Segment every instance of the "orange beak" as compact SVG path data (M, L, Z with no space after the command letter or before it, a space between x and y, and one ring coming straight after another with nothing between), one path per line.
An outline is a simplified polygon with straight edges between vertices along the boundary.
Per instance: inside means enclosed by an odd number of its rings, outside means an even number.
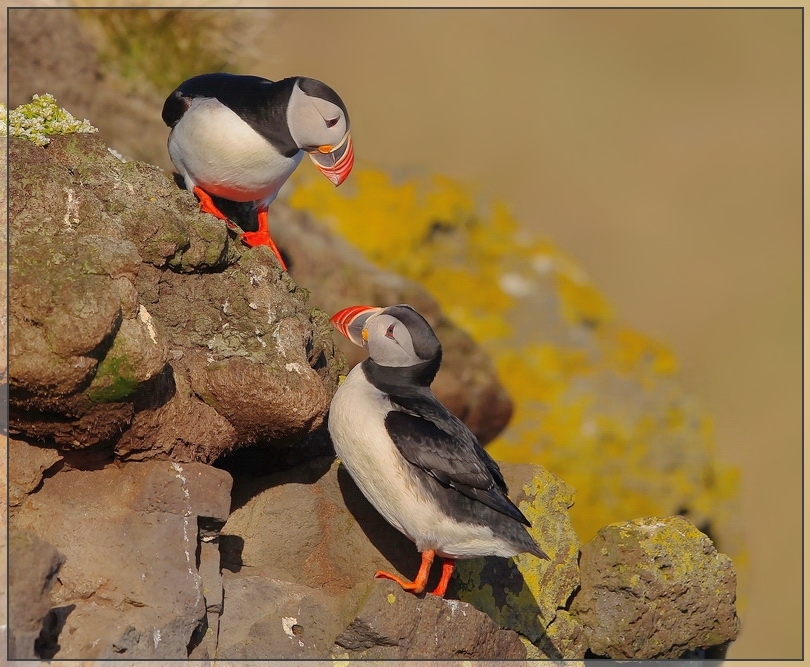
M337 329L342 334L352 342L360 346L364 346L366 340L364 332L366 323L372 316L382 312L383 308L360 305L348 307L331 316L330 321Z
M352 169L354 162L353 146L350 134L347 133L341 143L334 147L323 147L317 150L309 152L310 157L317 167L335 186L339 186L348 176Z

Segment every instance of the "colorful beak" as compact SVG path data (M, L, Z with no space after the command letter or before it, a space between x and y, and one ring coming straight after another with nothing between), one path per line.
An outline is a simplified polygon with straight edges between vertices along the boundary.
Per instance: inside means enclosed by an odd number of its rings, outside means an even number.
M360 346L364 346L366 338L363 334L367 321L373 316L381 312L383 308L367 306L352 306L338 312L330 318L330 322L347 338L352 342Z
M354 162L353 144L349 133L347 133L341 143L334 147L330 147L327 151L320 149L308 153L310 157L317 167L335 186L339 186L348 176L352 169Z

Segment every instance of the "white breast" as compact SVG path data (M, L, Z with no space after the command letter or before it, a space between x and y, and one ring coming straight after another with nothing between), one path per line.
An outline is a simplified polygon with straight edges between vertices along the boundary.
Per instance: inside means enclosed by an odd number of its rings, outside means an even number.
M303 158L302 150L291 158L284 157L267 141L230 109L213 98L196 98L170 133L168 147L172 161L185 180L189 191L197 184L210 194L234 201L259 201L266 205L270 203Z
M359 364L351 371L334 396L329 413L328 427L337 455L363 494L388 522L414 542L420 552L429 549L437 551L439 555L454 558L470 558L488 555L513 556L519 551L493 534L492 529L479 524L454 521L446 515L431 498L409 464L401 455L386 431L383 419L392 407L388 398L367 381Z

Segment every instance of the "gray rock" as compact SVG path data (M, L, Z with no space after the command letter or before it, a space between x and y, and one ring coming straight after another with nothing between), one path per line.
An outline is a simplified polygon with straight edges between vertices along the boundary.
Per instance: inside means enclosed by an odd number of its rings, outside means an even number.
M51 592L65 557L50 544L28 531L12 530L9 534L9 637L8 654L10 659L28 660L38 657L35 645L43 630L43 624L52 607Z
M66 469L44 481L37 493L26 497L12 517L12 527L31 531L54 544L66 556L53 602L65 611L58 634L58 658L71 659L124 658L185 659L194 634L206 615L206 593L214 600L222 599L220 578L202 580L197 560L202 518L222 523L229 512L231 483L229 473L196 463L172 463L165 461L145 461L89 470ZM218 570L207 563L203 573L212 577ZM24 565L12 555L12 567Z
M320 588L277 579L262 569L251 568L246 572L233 573L226 570L223 574L225 589L224 613L221 618L217 660L292 659L327 659L335 638L352 613L352 603L356 595L354 591L341 596Z
M442 599L433 595L415 596L402 590L396 582L382 581L376 584L351 623L335 640L334 656L342 658L391 660L402 659L456 659L505 660L526 659L526 650L517 633L500 628L490 618L467 603L451 599Z
M721 650L738 636L739 624L735 609L736 577L730 559L716 551L711 541L682 516L642 519L611 525L601 529L594 539L582 547L581 568L582 587L571 606L584 630L592 654L617 659L649 659L686 657L710 649Z

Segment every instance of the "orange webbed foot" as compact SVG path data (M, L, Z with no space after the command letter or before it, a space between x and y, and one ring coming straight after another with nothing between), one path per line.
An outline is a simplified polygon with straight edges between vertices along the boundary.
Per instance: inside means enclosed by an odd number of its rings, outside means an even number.
M392 580L399 584L405 590L418 594L422 593L425 589L429 574L431 565L435 556L435 552L431 550L427 550L421 554L422 559L419 571L415 580L410 582L395 575L382 571L377 571L374 576L377 578L384 578Z
M222 220L228 220L228 217L219 210L219 209L214 203L210 195L198 186L194 186L193 192L199 201L199 206L201 211L211 214Z
M241 241L249 247L254 247L260 245L266 245L273 251L283 269L287 271L287 266L283 259L279 250L269 233L268 215L266 209L258 211L258 227L257 231L251 232L244 232L240 237Z

